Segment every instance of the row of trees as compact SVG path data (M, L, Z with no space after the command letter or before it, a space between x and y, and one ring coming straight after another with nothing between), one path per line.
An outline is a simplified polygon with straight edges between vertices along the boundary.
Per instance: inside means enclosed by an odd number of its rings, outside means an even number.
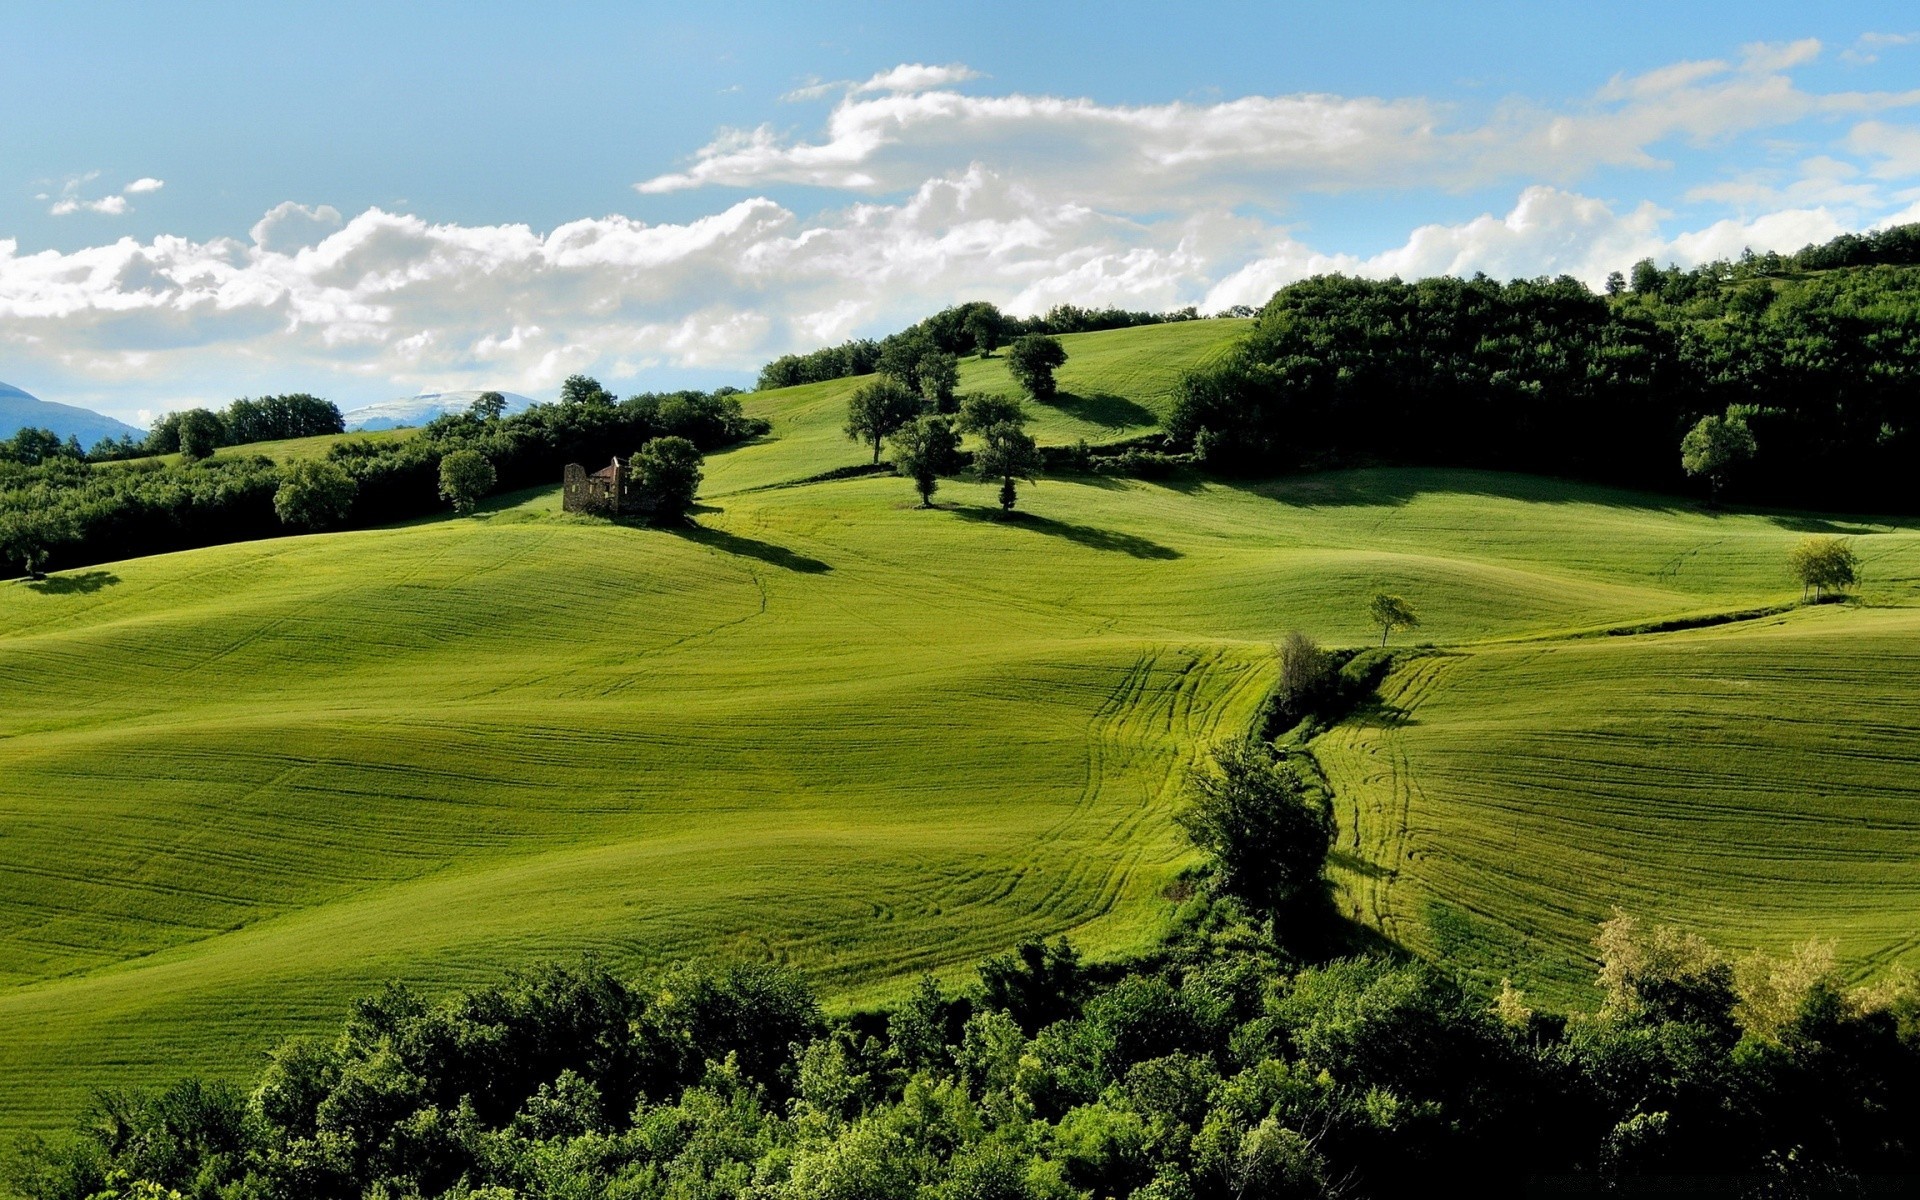
M381 524L433 512L443 502L466 510L490 493L552 483L568 462L596 462L639 446L643 462L670 457L681 480L690 468L697 485L700 453L765 432L767 423L744 416L734 391L643 394L619 401L594 379L576 375L564 384L560 401L509 417L483 397L475 411L438 418L410 439L347 439L334 443L323 456L280 464L258 455L189 460L174 466L155 461L105 465L59 456L28 465L0 461L0 560L31 572L305 530Z
M1683 443L1684 470L1705 478L1716 496L1730 486L1750 500L1905 507L1920 451L1920 266L1888 265L1766 273L1758 259L1748 264L1713 264L1690 271L1637 270L1633 287L1600 297L1575 280L1428 279L1410 283L1326 275L1279 290L1236 352L1182 380L1167 425L1170 438L1217 470L1258 472L1378 459L1569 474L1636 486L1676 487L1682 476L1672 448ZM1902 260L1920 232L1907 228L1875 236L1882 253ZM1814 246L1794 258L1818 260L1827 252Z
M968 355L990 356L1001 347L1033 334L1047 336L1201 319L1196 308L1158 313L1059 305L1039 317L1013 318L988 302L970 302L946 309L884 339L858 339L807 353L782 356L762 368L756 387L764 390L880 372L908 381L916 363L931 352L957 359Z

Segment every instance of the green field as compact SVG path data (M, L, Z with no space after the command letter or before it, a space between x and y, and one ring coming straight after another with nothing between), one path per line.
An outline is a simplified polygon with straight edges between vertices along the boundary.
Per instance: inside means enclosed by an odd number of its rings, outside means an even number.
M623 966L712 953L795 962L841 1004L886 998L928 969L953 976L1022 935L1066 932L1096 954L1141 948L1162 929L1165 888L1187 862L1167 817L1182 772L1212 741L1244 730L1273 680L1272 641L1297 626L1332 644L1365 644L1364 598L1386 586L1415 600L1437 653L1389 678L1384 707L1315 744L1340 793L1339 902L1407 944L1550 991L1573 980L1592 920L1616 902L1710 930L1732 945L1832 934L1852 969L1914 960L1920 683L1920 527L1701 511L1681 502L1507 475L1367 470L1265 484L1048 479L1022 491L1023 520L995 520L989 485L945 483L931 513L898 478L770 487L862 459L839 432L848 380L749 399L774 432L711 460L699 530L669 533L562 515L552 490L506 498L477 517L223 547L127 562L0 589L0 1129L66 1124L90 1087L204 1071L240 1077L279 1036L336 1025L349 997L392 975L439 989L493 978L503 966L591 950ZM1062 383L1076 398L1038 423L1045 441L1124 437L1162 409L1180 365L1219 351L1235 326L1212 322L1079 336ZM1867 602L1679 633L1606 637L1606 627L1793 601L1784 551L1810 526L1855 532L1868 568ZM992 361L968 363L962 386L991 387Z

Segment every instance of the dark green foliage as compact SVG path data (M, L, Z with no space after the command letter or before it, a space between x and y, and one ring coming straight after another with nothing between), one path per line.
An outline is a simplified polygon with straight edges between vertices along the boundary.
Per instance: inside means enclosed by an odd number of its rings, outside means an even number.
M845 433L849 439L870 444L873 450L873 462L877 463L882 445L885 439L917 417L925 410L925 404L907 381L885 374L856 389L849 400Z
M929 507L940 476L950 474L957 469L960 438L947 417L928 413L910 422L894 433L891 440L894 468L898 474L912 478L921 499L921 507Z
M537 406L524 413L488 422L466 412L437 418L415 437L388 441L348 439L331 445L325 461L338 465L353 481L352 523L370 525L424 515L440 508L440 460L456 451L471 450L493 464L498 488L508 490L555 482L568 462L600 462L659 436L681 436L706 451L764 432L766 423L745 417L735 396L726 391L637 395L617 404L581 403ZM0 530L17 529L23 521L48 531L46 563L58 568L282 534L273 501L292 466L280 467L264 457L224 457L175 466L139 462L101 470L63 455L28 468L0 461Z
M497 482L497 473L484 455L474 449L455 450L441 458L439 466L439 495L453 506L456 512L469 512L493 490ZM497 411L492 419L497 419Z
M603 408L613 406L616 398L597 379L576 373L563 381L560 391L560 402L562 406L580 406L592 408Z
M1050 402L1057 393L1054 371L1067 361L1067 353L1056 337L1038 334L1028 334L1017 339L1010 345L1007 356L1009 371L1030 397L1041 402Z
M196 408L178 414L176 423L178 451L182 458L191 461L208 457L226 441L226 429L220 417L208 410Z
M918 390L923 400L931 410L940 413L950 413L956 410L955 393L958 383L958 362L953 355L937 350L929 350L920 356L916 364Z
M1748 424L1746 411L1734 405L1723 414L1710 414L1701 418L1683 437L1680 444L1682 468L1691 476L1703 476L1709 481L1711 499L1716 502L1730 472L1740 463L1753 457L1757 451L1757 444Z
M630 461L640 504L655 520L673 522L683 520L694 503L702 477L703 455L691 440L677 436L665 436L648 441Z
M1764 452L1739 471L1736 494L1765 501L1910 507L1907 481L1920 466L1920 268L1910 265L1919 226L1801 251L1714 263L1687 272L1638 263L1620 294L1601 297L1571 278L1497 282L1484 277L1373 281L1334 276L1308 279L1277 292L1240 349L1182 382L1167 422L1169 436L1217 470L1251 472L1381 460L1558 473L1677 491L1685 481L1673 448L1702 418L1735 408ZM1725 463L1715 463L1709 480L1725 477Z
M336 527L345 523L353 506L356 490L353 479L341 466L332 461L308 459L294 462L283 470L281 483L274 495L274 512L284 524L299 529L317 530Z
M21 428L11 439L0 439L0 462L9 462L25 466L35 466L53 459L62 458L77 460L88 457L81 452L77 439L71 436L63 441L53 430L34 428Z
M320 398L303 393L236 399L221 416L226 445L238 445L262 441L290 439L344 432L344 420L336 406Z
M1290 764L1250 738L1216 748L1212 770L1195 772L1188 782L1188 800L1174 817L1193 845L1211 857L1219 889L1260 911L1272 911L1308 895L1317 886L1335 828L1325 797L1302 780Z
M482 392L470 406L469 411L472 415L480 419L490 421L497 420L505 413L506 399L502 393L490 390Z
M1910 1176L1920 1157L1920 1036L1912 987L1871 998L1846 994L1814 958L1732 961L1693 936L1616 917L1597 937L1604 1008L1552 1018L1469 989L1436 966L1375 956L1296 967L1227 900L1194 901L1183 910L1179 935L1157 956L1094 976L1064 941L1027 943L983 965L979 992L949 999L929 980L880 1027L867 1015L829 1025L800 978L775 966L682 967L630 982L592 965L543 968L437 1004L397 985L358 1002L337 1036L281 1045L248 1091L191 1081L149 1093L104 1093L73 1138L27 1145L11 1164L10 1184L29 1200L141 1195L155 1186L198 1198L341 1200L364 1196L849 1197L1393 1197L1431 1193L1436 1180L1469 1179L1485 1195L1521 1194L1528 1177L1563 1176L1570 1191L1626 1190L1704 1175L1737 1180L1742 1194L1857 1195L1862 1176Z
M984 445L974 454L973 465L976 473L985 479L999 478L1001 482L998 499L1003 512L1011 512L1017 501L1016 480L1032 480L1044 463L1033 437L1018 425L1009 421L987 427L980 433Z

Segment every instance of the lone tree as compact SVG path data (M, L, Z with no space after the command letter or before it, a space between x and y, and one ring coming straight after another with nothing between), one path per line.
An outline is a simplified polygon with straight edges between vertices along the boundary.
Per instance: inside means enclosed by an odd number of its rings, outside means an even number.
M77 530L70 516L42 511L13 510L0 513L0 562L18 562L28 577L39 579L48 560L59 545L77 536Z
M478 451L470 449L452 451L441 459L439 470L439 496L451 503L456 512L469 512L493 490L497 482L496 472L491 462Z
M703 455L691 441L675 435L650 439L630 461L640 503L658 521L665 523L684 521L695 500L703 475Z
M1218 889L1269 913L1307 894L1319 881L1334 832L1333 820L1323 797L1308 788L1288 764L1254 739L1226 743L1213 752L1213 770L1189 776L1186 803L1173 817L1191 843L1213 859Z
M1054 376L1055 370L1067 361L1067 353L1057 338L1039 334L1029 334L1016 339L1008 349L1009 370L1027 393L1036 401L1049 402L1057 395L1057 386Z
M1801 541L1790 551L1789 560L1794 575L1803 585L1803 599L1810 588L1817 603L1826 591L1840 592L1858 581L1859 561L1849 539L1834 537L1809 537Z
M482 392L471 405L469 411L475 417L489 422L498 420L504 413L507 401L502 393L490 390Z
M305 459L294 462L286 468L273 502L276 514L282 523L292 527L316 530L337 526L345 521L355 499L356 485L351 476L339 464L323 459Z
M1370 602L1368 611L1372 622L1383 629L1381 646L1387 645L1388 636L1396 628L1411 629L1418 628L1420 624L1419 618L1410 604L1400 596L1384 593L1376 593Z
M183 459L191 461L207 458L219 447L224 439L224 425L218 415L204 408L195 408L179 414L177 427L180 453Z
M1282 715L1295 722L1305 718L1326 698L1334 678L1334 659L1303 631L1294 630L1284 638L1279 648L1280 677L1274 693L1275 702Z
M857 389L850 398L845 432L850 440L869 443L873 449L873 462L878 464L881 447L885 439L924 411L924 404L911 388L896 378L883 375Z
M921 508L930 508L932 496L937 489L939 476L952 473L957 466L960 438L947 417L928 413L897 430L891 440L895 470L899 475L912 477L921 498Z
M921 356L917 363L918 391L927 406L934 412L951 414L955 409L955 393L959 380L957 359L952 355L936 350L930 350Z
M1705 416L1686 433L1681 444L1682 468L1691 476L1707 478L1710 489L1710 506L1717 506L1720 492L1735 465L1753 457L1758 447L1747 423L1747 411L1737 406L1730 406L1724 415Z
M996 314L984 307L976 309L969 315L965 325L965 331L971 338L980 357L988 357L999 346L1001 339L1001 322Z
M986 393L973 393L962 399L958 421L961 428L980 436L984 445L974 456L974 472L983 479L999 478L1002 482L998 498L1004 512L1012 512L1017 499L1016 479L1031 481L1043 462L1033 438L1025 432L1026 413L1018 400Z

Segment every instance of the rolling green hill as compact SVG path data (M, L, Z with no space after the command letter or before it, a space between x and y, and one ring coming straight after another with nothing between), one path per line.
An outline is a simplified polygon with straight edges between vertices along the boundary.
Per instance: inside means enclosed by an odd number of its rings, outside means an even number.
M505 965L592 951L623 966L710 953L796 962L844 1004L892 996L922 970L954 973L1023 935L1066 932L1095 954L1123 953L1156 937L1183 854L1167 816L1182 773L1213 741L1245 730L1273 678L1272 641L1297 626L1334 645L1367 643L1364 598L1383 586L1413 598L1440 653L1391 677L1384 708L1316 744L1340 792L1342 902L1407 944L1545 989L1567 986L1592 919L1617 900L1742 942L1830 932L1853 969L1911 958L1916 728L1911 667L1920 639L1920 526L1699 512L1680 502L1514 476L1442 471L1358 471L1261 484L1048 479L1022 491L1022 519L995 519L989 486L948 482L928 513L904 480L880 477L771 488L861 458L839 432L848 380L751 398L771 436L712 459L697 531L645 530L564 515L552 490L506 498L474 518L212 548L0 587L0 1101L0 1129L66 1123L91 1087L203 1071L242 1075L279 1036L336 1023L348 998L393 975L436 989L491 978ZM1081 398L1038 423L1047 442L1138 430L1163 403L1180 364L1216 351L1224 332L1201 323L1079 336L1062 385ZM1876 607L1832 607L1671 635L1599 637L1606 627L1793 601L1785 549L1812 526L1857 533ZM1535 978L1510 965L1521 953L1547 956ZM994 387L989 359L962 386Z

